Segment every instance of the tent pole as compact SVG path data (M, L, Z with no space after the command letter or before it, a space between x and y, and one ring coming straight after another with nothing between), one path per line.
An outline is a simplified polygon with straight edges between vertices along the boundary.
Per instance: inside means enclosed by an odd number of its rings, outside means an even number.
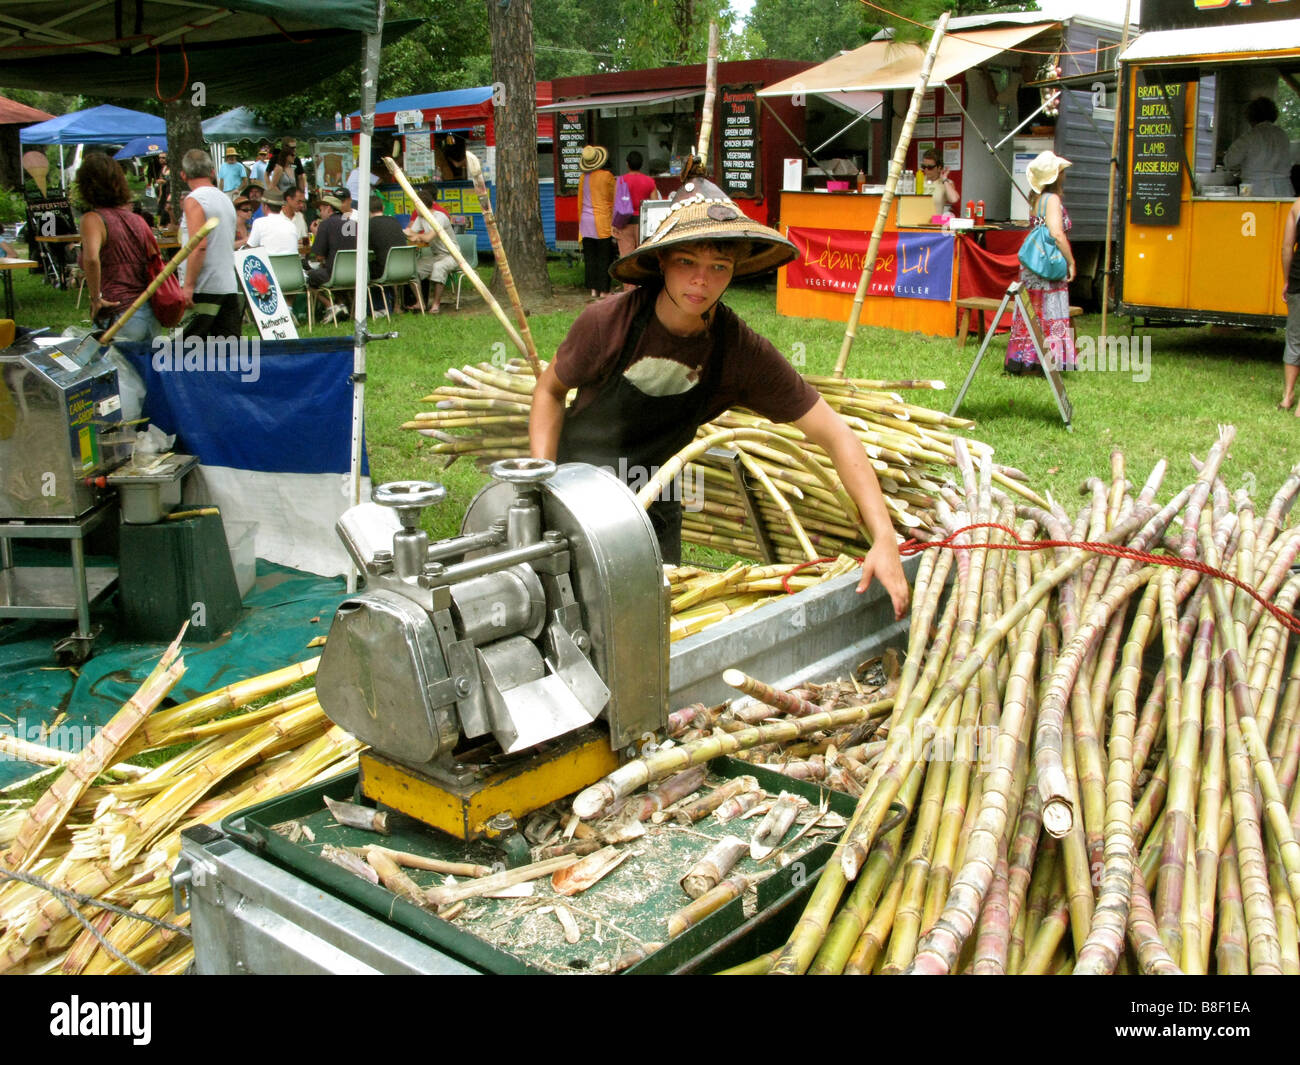
M363 55L363 75L361 109L361 128L358 165L361 173L356 201L357 216L356 277L354 292L354 359L350 465L352 505L361 503L361 453L366 365L368 266L368 247L371 153L376 97L376 89L386 0L377 0L377 31L366 36ZM354 566L349 569L347 587L349 593L356 590L357 574Z
M1126 0L1126 4L1120 49L1116 57L1116 112L1113 125L1111 158L1108 167L1108 203L1102 269L1102 291L1101 310L1102 316L1100 336L1103 342L1107 336L1111 268L1111 239L1115 207L1115 185L1118 168L1118 155L1124 93L1124 73L1119 66L1119 56L1127 49L1131 0Z
M849 353L853 343L862 308L874 269L882 237L922 102L940 45L946 31L950 15L946 11L937 23L914 90L904 124L890 164L885 190L882 196L864 265L850 313L844 338L834 371L836 377L844 377Z

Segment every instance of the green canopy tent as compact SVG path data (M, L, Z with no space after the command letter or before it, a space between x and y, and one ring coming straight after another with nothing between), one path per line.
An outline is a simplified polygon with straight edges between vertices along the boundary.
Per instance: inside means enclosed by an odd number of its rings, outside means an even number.
M6 0L0 7L0 87L19 87L130 98L175 98L201 82L207 103L240 105L297 91L352 64L361 53L363 69L359 92L362 121L358 162L364 173L370 170L376 83L380 48L415 28L420 20L384 22L385 0L226 0L221 4L190 0L182 5L165 0L110 0L70 10L66 0ZM360 503L360 451L365 372L364 317L355 329L352 425L351 496ZM358 257L355 307L366 308L367 257ZM363 211L358 218L358 247L368 244L369 215Z

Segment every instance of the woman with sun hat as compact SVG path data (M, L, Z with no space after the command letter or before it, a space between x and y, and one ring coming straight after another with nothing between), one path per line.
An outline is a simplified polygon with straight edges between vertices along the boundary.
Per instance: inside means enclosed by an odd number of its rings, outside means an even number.
M585 274L584 284L593 300L609 293L611 287L609 268L614 256L612 221L616 179L612 172L605 168L609 152L603 147L588 145L583 150L580 160L579 204L581 209L579 227L584 258Z

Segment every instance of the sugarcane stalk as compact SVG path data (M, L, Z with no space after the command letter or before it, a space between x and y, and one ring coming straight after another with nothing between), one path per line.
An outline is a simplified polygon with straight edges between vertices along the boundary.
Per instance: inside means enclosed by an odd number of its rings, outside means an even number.
M699 174L708 174L708 165L711 143L714 107L717 84L717 64L719 45L719 29L716 21L711 21L709 27L706 72L706 86L702 108L699 145L697 153Z
M51 787L30 809L4 859L9 868L26 872L39 858L43 848L85 791L105 767L115 762L129 739L184 673L184 661L179 656L180 642L184 634L184 626L137 691L83 749Z
M419 197L399 165L391 157L385 157L384 161L392 175L409 199L414 211L418 212L457 263L464 275L478 292L500 323L511 341L525 358L535 357L508 319L503 309L474 269L463 256L456 241L437 224L430 210Z
M810 715L795 722L776 722L679 746L630 761L601 781L580 793L574 800L573 808L585 821L597 817L620 799L652 781L723 755L765 743L785 741L869 719L890 708L894 702L891 698L848 709Z
M734 899L741 898L749 888L750 880L739 873L721 881L708 891L695 898L691 903L671 915L667 920L668 939L674 939Z
M1216 947L1216 972L1220 975L1245 975L1250 972L1250 968L1246 944L1247 935L1235 843L1231 842L1223 849L1218 878L1218 913Z
M535 378L540 378L542 370L525 311L517 289L500 234L491 202L491 197L483 173L481 164L474 153L466 151L465 155L466 171L474 186L494 256L494 260L507 296L514 311L520 337L523 342L525 356Z

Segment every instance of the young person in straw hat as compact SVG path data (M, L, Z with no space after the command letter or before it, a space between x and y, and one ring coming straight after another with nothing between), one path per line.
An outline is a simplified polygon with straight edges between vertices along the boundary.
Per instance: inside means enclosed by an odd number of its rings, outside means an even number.
M1028 165L1027 178L1031 188L1032 225L1045 225L1067 262L1068 272L1064 280L1052 280L1041 276L1022 264L1019 278L1041 323L1049 348L1054 352L1059 369L1073 370L1075 366L1075 346L1069 311L1069 284L1076 276L1075 259L1067 236L1071 223L1062 199L1066 168L1072 163L1050 151L1043 151ZM1014 319L1004 368L1012 375L1042 373L1027 325L1018 314Z
M616 178L605 166L609 154L604 147L589 145L583 148L580 161L579 204L581 209L579 227L585 266L585 285L593 300L609 293L611 287L609 269L614 253L612 225Z
M531 454L561 462L583 461L610 469L626 483L640 485L694 438L698 427L731 406L744 406L775 422L791 423L826 451L862 516L874 544L864 560L859 591L876 578L890 595L897 618L906 613L909 596L892 525L876 476L860 442L846 424L768 341L751 330L720 301L733 277L752 275L787 263L797 255L795 247L777 232L748 218L716 186L696 177L674 194L674 206L653 235L611 267L613 278L639 287L589 306L576 321L535 387L529 426ZM660 499L649 510L665 562L680 561L682 502ZM577 388L575 403L565 409L566 394Z

